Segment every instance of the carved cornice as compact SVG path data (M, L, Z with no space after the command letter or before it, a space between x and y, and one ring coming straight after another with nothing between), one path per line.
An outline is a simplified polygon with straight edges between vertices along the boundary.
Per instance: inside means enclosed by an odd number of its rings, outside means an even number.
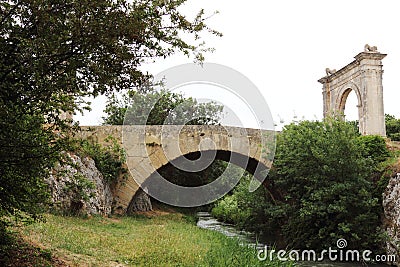
M383 54L378 52L362 52L360 53L354 57L357 61L360 61L365 59L380 60L381 60L387 56L387 54Z
M378 52L362 52L360 53L354 57L356 59L350 63L332 74L328 76L323 77L317 81L322 84L333 82L332 81L334 80L345 73L350 71L352 69L360 66L362 60L367 59L377 60L381 60L387 56L387 54L383 54ZM373 66L381 66L380 62L379 64Z

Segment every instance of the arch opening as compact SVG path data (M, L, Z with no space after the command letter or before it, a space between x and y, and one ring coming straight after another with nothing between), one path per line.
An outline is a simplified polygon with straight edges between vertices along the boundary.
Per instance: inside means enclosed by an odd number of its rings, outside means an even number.
M360 125L361 114L360 107L361 107L360 96L359 92L354 89L350 88L347 88L342 94L340 98L339 109L340 115L343 116L344 120L352 124L360 132L361 132Z
M183 155L156 170L168 181L180 186L191 187L199 187L213 182L227 169L227 163L221 171L217 169L222 167L221 161L231 163L239 167L248 172L261 181L264 179L270 169L259 161L251 157L230 151L219 150L213 151L202 151L201 153L209 154L215 156L213 163L201 172L191 173L186 171L178 170L174 167L172 163L185 159L196 160L199 156L200 152L195 152ZM170 194L173 192L163 192L163 188L159 186L152 186L160 182L154 182L157 178L157 173L154 173L149 176L138 191L132 198L128 207L127 214L132 213L132 207L136 207L138 201L142 202L143 195L141 191L146 191L150 196L164 194ZM228 179L226 182L225 188L234 188L244 174L244 171L239 178ZM151 196L150 200L154 200ZM177 195L178 199L181 196Z
M208 154L216 158L210 166L205 169L206 170L213 167L213 163L218 160L233 164L243 169L251 174L260 180L266 177L261 177L265 174L266 175L269 169L268 167L258 160L251 157L234 152L223 150L210 150L206 151L198 151L186 154L181 156L177 158L157 169L158 173L159 172L168 168L172 168L176 169L173 165L173 163L178 163L184 159L197 160L202 154L206 159ZM149 179L155 174L153 173L143 184L143 188L151 182ZM185 171L180 172L185 173L190 176L192 173ZM201 186L199 185L192 185L195 186Z

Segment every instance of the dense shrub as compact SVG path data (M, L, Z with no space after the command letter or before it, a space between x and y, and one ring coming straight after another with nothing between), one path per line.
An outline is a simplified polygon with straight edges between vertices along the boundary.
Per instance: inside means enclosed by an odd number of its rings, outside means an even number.
M359 136L358 139L360 144L363 148L363 155L365 158L369 158L375 162L373 163L377 163L385 161L389 156L389 152L387 148L385 140L380 136L373 135L370 135L366 136Z
M127 173L127 169L125 168L126 156L124 149L120 145L113 137L110 136L104 140L109 144L103 145L90 140L80 140L80 146L77 147L77 153L83 156L88 156L92 158L95 162L96 167L102 174L105 181L109 183L113 182L122 175L124 175Z
M304 121L298 124L293 124L286 126L278 137L277 149L273 167L262 188L251 194L247 191L245 178L242 182L244 186L238 186L232 195L219 202L215 209L215 214L221 213L232 220L236 218L244 218L245 222L241 222L245 228L267 233L274 233L278 239L282 237L283 245L298 249L311 249L320 250L334 246L339 238L345 238L348 242L348 248L357 249L377 249L381 232L378 232L380 207L378 200L373 194L374 185L371 178L374 164L384 159L387 154L383 139L378 137L359 138L359 134L353 126L340 120L329 119L322 122L316 122ZM229 211L235 212L234 216L227 215ZM246 214L242 217L237 214Z
M385 116L386 130L387 137L391 139L393 141L400 141L400 119L396 119L394 116L386 114Z
M218 218L222 219L224 221L236 224L237 225L241 225L245 222L246 222L250 215L251 210L249 208L245 209L242 209L242 207L239 207L238 200L238 195L234 194L233 195L229 195L224 198L220 201L216 205L212 210L212 214Z
M344 238L348 241L349 247L359 249L375 247L377 235L376 230L379 224L379 208L378 199L372 197L371 167L372 163L370 158L366 157L366 146L360 146L358 135L354 128L340 120L328 119L322 122L303 122L298 125L293 124L286 127L278 139L278 146L271 177L274 181L280 195L277 196L281 203L287 204L287 222L282 226L282 231L289 245L298 248L306 248L321 249L334 245L337 239Z
M226 222L235 224L236 227L254 232L255 233L262 238L267 238L269 242L279 241L280 240L278 228L284 218L283 214L285 212L280 205L276 205L269 191L264 187L260 187L255 191L251 193L249 191L249 187L252 176L246 172L243 176L239 183L235 188L232 193L219 200L214 206L211 211L212 215L221 220ZM266 210L267 210L275 215L267 218L266 217Z

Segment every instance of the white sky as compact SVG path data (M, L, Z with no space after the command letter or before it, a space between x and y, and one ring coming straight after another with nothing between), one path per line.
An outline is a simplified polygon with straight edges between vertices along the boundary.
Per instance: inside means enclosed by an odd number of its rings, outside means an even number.
M333 1L317 0L250 0L246 1L226 0L189 0L182 10L189 15L195 15L200 8L204 8L208 15L217 10L221 12L209 19L208 24L225 35L221 38L203 34L206 44L217 49L214 53L206 54L206 61L225 65L237 70L249 78L259 89L266 99L276 122L279 123L281 117L286 123L290 122L295 114L300 118L313 119L322 117L322 85L316 81L325 75L325 68L338 69L353 61L355 55L362 51L366 43L378 47L378 51L389 55L383 60L384 74L383 79L385 112L400 117L400 109L397 104L398 93L397 78L400 67L400 42L399 33L400 17L397 1L391 0L374 1L368 0L337 0ZM142 67L154 75L166 69L180 64L191 63L192 59L182 56L175 56L167 59L161 59L156 62ZM105 102L104 96L92 102L93 111L82 116L74 117L84 125L93 125L100 124ZM346 106L348 117L356 119L356 98L350 97Z

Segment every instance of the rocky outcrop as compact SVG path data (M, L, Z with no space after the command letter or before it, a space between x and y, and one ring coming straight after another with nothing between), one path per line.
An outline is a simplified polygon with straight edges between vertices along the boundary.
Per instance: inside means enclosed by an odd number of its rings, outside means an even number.
M113 196L109 186L104 180L102 175L96 167L94 160L88 157L81 157L67 152L66 157L68 160L68 164L59 165L55 167L47 181L49 185L53 204L52 206L54 210L64 213L90 215L109 215L111 212Z
M397 175L391 178L387 187L383 195L383 199L384 217L384 225L388 236L388 240L386 242L386 247L387 255L396 255L397 260L396 265L400 266L400 209L400 173L397 173Z

